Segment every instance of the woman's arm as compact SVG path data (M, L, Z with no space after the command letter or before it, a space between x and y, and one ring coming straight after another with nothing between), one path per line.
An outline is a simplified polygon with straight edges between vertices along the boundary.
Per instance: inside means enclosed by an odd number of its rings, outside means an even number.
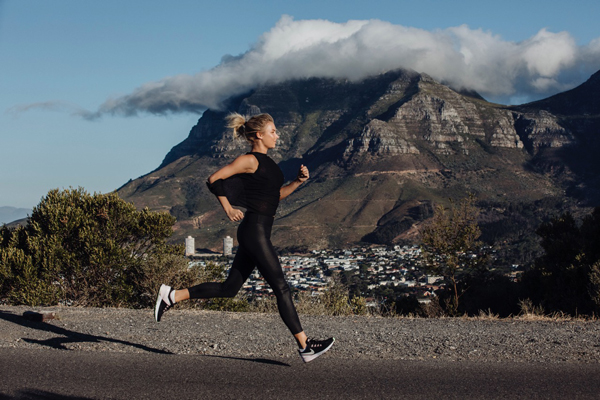
M283 186L280 190L280 201L288 196L309 178L309 172L307 166L301 165L296 179L287 185Z
M258 167L258 161L255 156L248 154L247 155L243 155L237 158L231 163L220 169L211 175L208 179L208 184L211 185L219 180L226 179L234 175L244 173L254 173ZM244 215L241 210L233 208L226 196L222 195L218 195L217 198L228 217L231 221L238 221L242 220Z
M226 179L234 175L244 173L254 173L257 169L259 164L257 158L250 154L246 154L236 158L233 162L220 169L214 173L208 178L208 182L211 184L220 179Z

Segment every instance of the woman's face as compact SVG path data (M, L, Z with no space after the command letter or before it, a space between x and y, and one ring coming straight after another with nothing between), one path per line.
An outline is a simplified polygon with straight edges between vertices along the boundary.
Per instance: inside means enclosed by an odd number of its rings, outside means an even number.
M271 122L268 122L263 129L259 132L260 138L265 146L269 149L275 148L277 139L279 138L275 125Z

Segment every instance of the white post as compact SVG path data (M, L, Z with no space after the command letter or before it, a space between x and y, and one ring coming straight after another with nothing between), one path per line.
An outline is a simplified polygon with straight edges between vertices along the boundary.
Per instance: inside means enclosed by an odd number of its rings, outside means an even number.
M227 237L223 239L223 255L226 256L230 256L232 255L233 243L233 238L232 238L229 236L227 236Z
M195 240L192 236L188 236L185 240L185 256L193 256L195 253Z

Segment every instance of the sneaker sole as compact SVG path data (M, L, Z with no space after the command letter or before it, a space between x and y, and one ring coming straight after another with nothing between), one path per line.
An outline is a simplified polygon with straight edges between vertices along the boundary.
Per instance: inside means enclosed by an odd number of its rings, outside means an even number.
M159 322L158 315L160 305L162 301L162 299L159 292L156 304L155 303L154 317L156 322Z
M157 300L155 306L154 315L156 323L157 322L159 322L159 318L158 317L160 306L163 300L162 299L162 293L163 287L166 287L166 285L162 284L159 290L159 292L157 298Z

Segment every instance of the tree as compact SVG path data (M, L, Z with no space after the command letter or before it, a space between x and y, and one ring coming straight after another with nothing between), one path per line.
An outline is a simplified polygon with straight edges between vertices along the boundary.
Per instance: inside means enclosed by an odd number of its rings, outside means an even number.
M522 281L532 300L541 305L548 311L559 311L571 314L592 314L600 312L600 207L598 207L579 224L570 213L566 213L543 224L538 228L537 233L541 239L541 245L545 253L535 261L533 268L524 274Z
M0 233L0 296L16 304L45 305L58 303L97 306L148 305L149 297L140 291L142 281L147 278L147 267L156 260L164 260L169 254L178 259L177 268L186 268L182 246L167 245L166 240L171 234L175 219L170 214L153 212L146 209L138 212L133 205L119 198L116 193L89 195L83 188L62 190L51 190L33 210L26 226L12 229L3 226Z
M430 273L443 276L451 286L452 294L451 314L457 313L460 295L458 285L461 275L471 273L481 268L488 261L480 255L481 243L478 239L482 233L477 223L478 211L474 204L475 200L474 196L470 195L456 204L451 200L449 209L440 205L436 206L432 220L422 232L422 246L425 256L426 263L425 268Z

